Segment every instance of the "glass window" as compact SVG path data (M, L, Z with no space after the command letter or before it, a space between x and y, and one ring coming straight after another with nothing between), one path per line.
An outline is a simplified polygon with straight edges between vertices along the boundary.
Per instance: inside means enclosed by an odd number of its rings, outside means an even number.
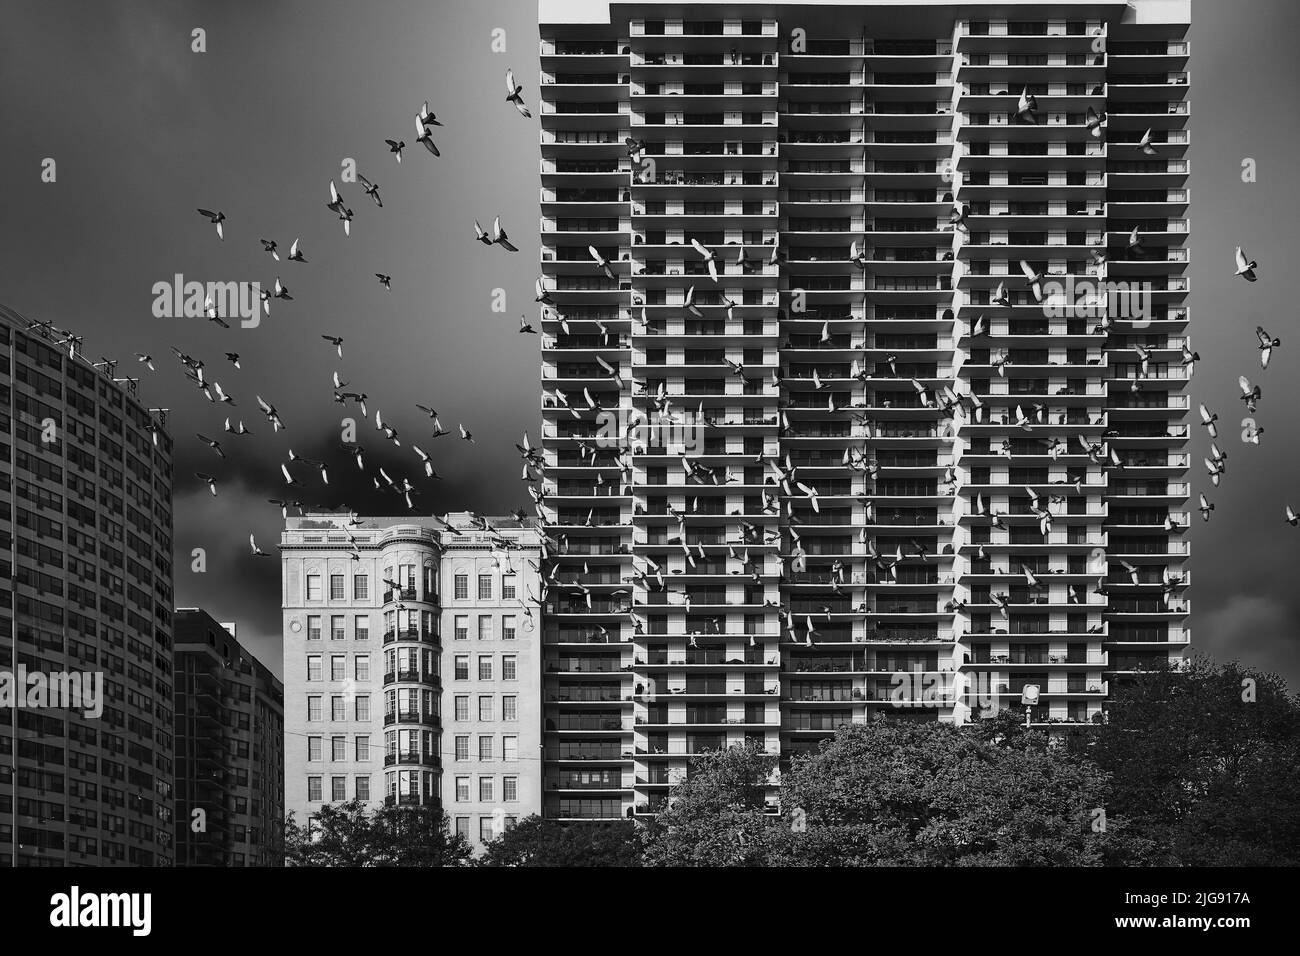
M468 759L469 747L469 736L455 736L455 759L459 761L463 761Z
M479 600L491 600L492 596L492 576L489 574L480 574L478 577L478 583L477 592Z
M332 720L337 721L346 721L345 699L342 695L331 697L331 706Z
M513 721L517 719L517 696L513 695L507 695L503 697L503 720Z
M322 777L318 776L308 776L308 801L322 801Z
M346 655L331 655L331 681L341 681L346 679Z
M478 754L479 760L491 760L493 757L493 737L489 736L480 736L478 742Z
M345 587L344 583L345 577L343 574L330 574L330 600L345 600Z
M308 755L307 759L310 761L320 761L322 758L322 738L318 736L308 737Z
M454 576L454 598L457 600L468 600L468 575L463 573L459 573Z
M493 679L493 660L492 655L480 655L478 659L478 680L484 681Z
M341 615L333 615L331 618L331 639L337 641L345 640L345 616Z
M321 640L321 617L317 615L309 615L307 618L307 640Z
M467 640L468 636L468 616L457 615L454 620L454 640Z
M354 657L354 677L357 682L370 681L370 675L369 654L361 654Z
M356 697L355 706L356 721L370 721L370 699L368 695L360 695Z
M342 736L335 736L331 738L332 752L331 760L335 761L342 761L346 760L346 738Z
M487 615L481 615L478 619L478 640L491 640L493 635L492 632L492 617Z
M491 842L494 838L494 826L492 817L480 817L480 842L485 843Z
M502 656L502 679L507 680L513 680L517 679L517 656L513 654L508 654Z
M369 761L370 757L370 738L367 736L357 736L355 739L355 759L359 762Z
M308 696L308 721L320 721L322 718L322 697L317 695Z
M479 802L491 802L494 798L494 778L489 776L479 777Z
M470 836L470 817L456 817L455 824L456 834L466 839Z
M367 774L355 777L355 796L357 800L368 801L370 798L370 778Z
M331 801L346 801L346 786L347 778L344 776L335 776L331 778Z
M513 615L504 615L502 618L502 640L516 640L516 617Z
M493 698L490 696L480 696L478 700L478 719L481 721L489 721L493 720Z
M353 580L353 592L354 600L359 601L369 600L369 588L368 575L362 574L355 574Z
M322 680L322 655L309 655L307 658L307 681L318 681Z
M515 802L518 798L518 778L510 775L503 778L502 787L503 800L507 802Z
M470 778L467 776L456 778L455 791L455 798L457 802L468 802L470 798L469 796Z
M306 577L306 599L309 601L316 601L322 599L321 589L322 583L320 574L308 574Z
M456 655L454 659L454 680L467 680L469 669L469 655Z
M457 696L455 699L455 720L462 721L468 720L468 696Z
M369 619L368 615L359 615L355 617L354 626L354 640L369 640Z
M504 574L502 580L502 600L516 600L516 578L514 574Z
M504 760L513 761L518 759L517 746L518 736L511 735L503 736L503 751L502 756Z

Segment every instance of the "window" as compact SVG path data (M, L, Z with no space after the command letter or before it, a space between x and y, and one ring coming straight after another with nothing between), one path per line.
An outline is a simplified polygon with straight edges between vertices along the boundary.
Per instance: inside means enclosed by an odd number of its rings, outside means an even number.
M330 600L345 600L345 587L344 582L345 578L343 574L330 574Z
M322 681L322 655L309 655L307 658L307 681Z
M354 626L354 640L369 640L369 617L365 615L359 615L355 617Z
M492 596L492 576L489 574L479 574L478 579L477 594L479 600L491 600Z
M454 680L467 680L469 668L469 655L456 655L454 659Z
M502 680L517 680L517 656L513 654L508 654L502 656Z
M307 701L308 705L308 721L320 721L322 718L322 697L317 695L313 695L308 697Z
M454 620L454 640L462 641L468 638L468 616L457 615Z
M353 598L357 601L369 600L369 590L368 575L362 574L355 574L353 580Z
M454 577L454 596L455 600L468 600L468 575L464 573L457 573Z
M516 617L513 615L504 615L502 618L502 640L516 640Z
M318 736L312 736L307 738L308 750L307 761L320 761L322 758L322 738Z
M457 817L455 820L455 826L456 834L468 840L470 833L470 817Z
M364 762L370 760L370 740L368 736L357 736L355 739L355 759L359 762Z
M480 817L480 842L487 843L492 841L495 837L494 830L494 823L492 817Z
M341 641L345 639L345 617L342 615L333 615L331 618L331 639L335 641Z
M502 759L509 761L513 761L518 759L517 745L518 739L515 735L503 736L503 746Z
M321 617L317 615L309 615L307 618L307 640L321 640Z
M503 697L502 720L512 721L517 720L517 696L513 695L508 695Z
M346 679L346 655L331 655L331 681L342 681Z
M354 662L354 677L357 682L370 681L370 667L368 654L355 655Z
M480 696L478 700L478 719L481 721L491 721L493 718L493 698L490 696Z
M455 798L457 802L468 802L470 798L469 796L470 778L467 776L456 778L455 787Z
M344 776L335 776L331 778L331 801L346 801L346 786L347 778Z
M493 794L494 790L494 778L489 776L479 777L479 802L491 802L494 798Z
M345 698L339 694L331 698L331 706L332 720L337 721L346 721Z
M503 801L508 802L515 802L518 798L518 777L510 776L503 777L502 788Z
M306 600L311 601L316 601L321 600L322 596L321 591L321 574L308 574L306 577Z
M309 776L307 782L308 800L313 802L322 800L322 777L318 776Z
M357 800L368 801L370 798L370 778L367 774L355 777L355 796Z
M492 760L493 756L493 736L480 736L478 742L478 757L480 761Z
M504 574L502 580L502 600L516 600L516 578L514 574Z
M335 736L331 738L332 760L338 762L346 760L346 738L343 736Z
M469 736L455 736L455 759L458 761L468 760L469 746Z
M478 679L482 681L493 680L493 660L492 655L480 655L478 659Z
M437 588L437 578L435 568L431 565L426 565L423 569L423 577L424 595L426 600L432 599L436 592Z
M492 616L482 615L478 619L478 640L492 640Z
M460 721L464 721L468 720L468 696L455 696L454 707L455 720Z
M368 695L358 695L355 701L355 719L358 721L370 721L370 699Z

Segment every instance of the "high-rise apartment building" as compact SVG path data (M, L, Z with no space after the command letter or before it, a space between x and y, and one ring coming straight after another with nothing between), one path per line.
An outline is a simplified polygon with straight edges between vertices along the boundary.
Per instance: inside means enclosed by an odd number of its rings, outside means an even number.
M478 847L520 817L540 812L542 757L539 532L515 519L453 513L444 517L358 517L352 514L310 513L287 521L281 540L283 575L286 805L303 822L324 803L358 799L374 804L441 805L453 828Z
M623 3L541 0L542 401L546 532L556 543L545 627L547 816L604 819L653 809L696 752L751 740L784 755L811 747L841 725L882 711L957 722L1034 699L1026 719L1065 728L1101 721L1110 682L1139 667L1180 657L1187 646L1186 334L1188 2ZM664 411L676 424L646 429Z
M5 708L0 728L0 866L172 865L172 447L163 412L149 409L138 397L134 380L113 377L113 367L83 357L80 337L0 307L0 546L0 681ZM58 686L67 696L50 696Z
M276 866L284 816L283 684L237 640L236 623L220 623L200 608L179 608L174 617L175 765L175 863L179 866Z

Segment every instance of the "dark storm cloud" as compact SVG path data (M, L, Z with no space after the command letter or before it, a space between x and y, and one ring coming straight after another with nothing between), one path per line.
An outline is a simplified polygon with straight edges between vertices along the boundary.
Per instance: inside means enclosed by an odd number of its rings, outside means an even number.
M0 33L0 112L6 132L0 174L7 188L0 220L0 302L86 335L86 352L131 361L134 350L154 354L159 374L142 373L145 400L169 408L176 445L176 600L238 621L260 657L279 669L279 562L248 557L247 535L273 552L281 521L267 497L287 497L278 469L289 447L312 458L334 454L330 490L304 466L302 500L399 514L400 499L380 493L335 448L344 408L330 401L334 369L400 429L403 448L389 450L370 422L358 431L374 463L423 487L419 510L505 512L526 502L512 445L526 428L538 436L538 339L515 333L519 313L533 314L531 284L537 270L538 128L503 102L502 73L511 65L535 105L538 79L536 8L532 2L112 2L8 0ZM1288 260L1300 199L1294 180L1300 64L1292 50L1300 9L1288 0L1257 0L1243 18L1240 3L1196 3L1191 32L1191 334L1202 357L1189 393L1222 416L1229 467L1221 489L1210 488L1200 463L1208 444L1196 427L1188 480L1217 504L1210 524L1194 519L1191 597L1195 646L1300 678L1300 590L1294 583L1300 532L1281 523L1285 503L1298 507L1300 340ZM151 287L178 274L194 280L286 282L294 295L254 329L221 330L201 320L153 318ZM166 346L174 344L205 360L256 437L245 440L219 434L226 409L210 405L186 382ZM380 184L385 207L376 210L355 185L340 184L357 216L349 239L324 205L345 156ZM387 151L384 138L413 139L413 117L425 98L446 125L438 135L440 160L412 148L399 168ZM1242 373L1263 385L1260 447L1238 441L1236 379ZM474 243L472 224L500 213L521 252L512 255ZM464 421L478 440L472 447L451 436L432 442L414 402L436 406L447 428ZM275 263L260 250L260 235L287 245L300 236L309 264ZM1260 323L1285 343L1268 371L1260 373L1251 340ZM1232 277L1231 255L1238 242L1260 263L1260 281L1250 286ZM289 430L274 437L255 403L259 393L278 406ZM444 482L425 482L410 441L429 451ZM224 439L232 461L221 463L192 436L195 431ZM223 243L194 210L201 205L229 216ZM222 495L214 501L194 477L196 469L219 476ZM210 556L205 575L189 573L189 549L203 546ZM342 363L318 336L327 331L347 339ZM208 53L189 52L193 28L206 29ZM40 163L57 160L57 183L40 184ZM1241 161L1258 161L1258 183L1241 183ZM508 53L491 53L491 30L504 28ZM508 293L505 314L489 311L496 287ZM393 275L393 292L379 288L374 272ZM242 371L225 365L226 350L240 352Z

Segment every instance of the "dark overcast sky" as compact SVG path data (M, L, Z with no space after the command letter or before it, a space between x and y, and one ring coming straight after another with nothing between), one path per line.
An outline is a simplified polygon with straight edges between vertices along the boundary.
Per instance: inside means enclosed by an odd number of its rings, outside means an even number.
M421 478L410 440L432 452L443 483L420 482L424 509L501 513L527 503L512 442L539 424L538 338L516 334L520 313L533 314L531 284L538 271L538 127L503 102L504 69L512 65L536 114L538 70L536 4L523 2L87 2L7 0L0 14L0 183L0 303L82 333L91 357L153 353L159 372L141 371L148 403L169 407L176 444L176 600L241 624L241 638L279 673L279 565L246 556L250 530L268 551L278 538L279 510L264 501L285 491L277 466L288 450L324 457L337 442L342 408L329 400L334 368L401 430L402 450L385 445L371 424L360 437L394 477ZM1191 314L1193 345L1202 354L1190 393L1230 422L1239 420L1236 377L1244 373L1263 386L1263 445L1245 445L1225 427L1228 473L1217 492L1204 479L1205 436L1197 427L1191 481L1217 504L1211 523L1193 528L1193 644L1202 651L1275 670L1300 684L1300 532L1281 520L1286 502L1298 507L1300 338L1282 249L1297 219L1297 4L1289 0L1194 3L1191 37ZM152 316L152 287L178 273L198 280L285 282L293 294L254 330ZM227 435L231 461L221 463L192 434L219 434L226 409L210 405L184 381L169 344L205 359L256 436L245 443ZM304 501L392 513L399 500L367 493L370 480L336 455L329 489L305 472ZM355 184L343 190L356 215L350 239L323 204L346 156L380 186L385 208L377 210ZM414 114L425 98L445 125L436 138L442 158L409 148L400 167L387 152L384 138L413 139ZM464 421L478 444L430 438L415 401L435 406L449 429ZM473 225L501 213L519 254L474 243ZM299 235L310 263L276 263L261 251L258 236L274 237L284 250ZM1285 343L1268 371L1260 374L1252 341L1260 323ZM1260 264L1260 281L1250 286L1232 277L1232 250L1240 242ZM290 430L273 437L255 405L259 392L277 405ZM228 215L224 243L195 211L200 205ZM189 552L199 546L209 553L207 574L190 573ZM192 472L217 474L222 492L214 501ZM319 337L323 331L346 337L343 363ZM1258 161L1258 183L1240 182L1242 158ZM207 31L207 53L191 53L191 30ZM57 161L57 182L40 183L46 157ZM505 314L490 311L492 291L507 291ZM493 28L505 30L507 53L491 51ZM372 278L375 271L393 275L391 294ZM242 371L222 361L223 351L240 352Z

